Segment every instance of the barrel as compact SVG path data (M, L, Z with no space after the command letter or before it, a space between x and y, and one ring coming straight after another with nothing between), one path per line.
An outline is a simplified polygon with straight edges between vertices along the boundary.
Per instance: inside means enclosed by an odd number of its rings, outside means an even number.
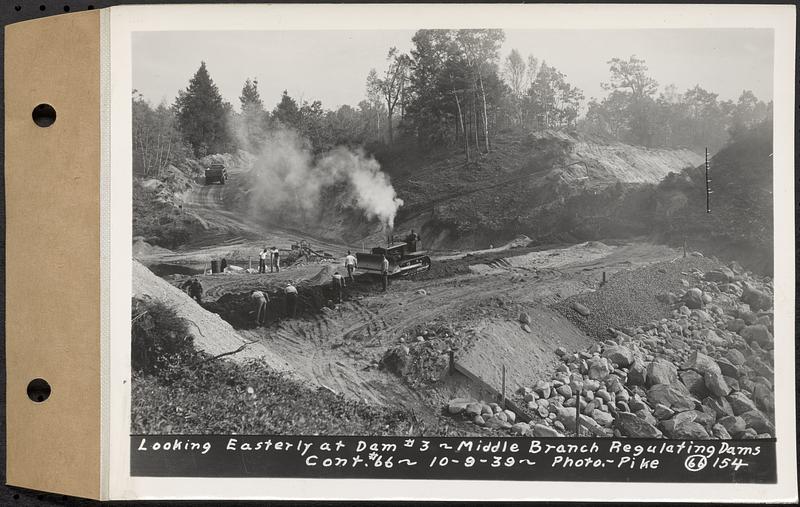
M219 269L218 261L216 260L212 260L211 263L211 269L212 273L218 273L220 272Z

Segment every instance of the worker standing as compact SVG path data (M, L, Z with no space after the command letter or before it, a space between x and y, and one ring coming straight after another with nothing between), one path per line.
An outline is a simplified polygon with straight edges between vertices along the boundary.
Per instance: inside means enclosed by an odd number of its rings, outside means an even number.
M227 260L224 258L221 259L220 268L220 272L224 273L227 267Z
M412 229L410 233L406 238L406 242L408 246L408 252L416 252L417 250L418 244L421 240L420 236Z
M332 275L332 284L335 298L337 303L342 303L344 289L345 287L345 280L343 276L337 271Z
M273 246L271 253L271 263L270 272L280 272L280 253L277 247Z
M345 266L347 273L347 275L350 281L354 281L354 277L353 275L354 271L357 266L357 259L349 250L345 259Z
M286 298L286 313L288 317L295 318L296 314L298 295L298 291L291 281L287 285L284 290Z
M381 274L382 287L384 292L386 292L388 287L389 279L388 281L389 273L389 261L384 253L382 261Z
M267 315L267 304L270 298L264 292L256 290L251 294L251 298L255 307L255 321L257 326L262 326L265 324Z
M259 274L261 274L266 273L266 261L268 255L269 255L266 245L259 254Z

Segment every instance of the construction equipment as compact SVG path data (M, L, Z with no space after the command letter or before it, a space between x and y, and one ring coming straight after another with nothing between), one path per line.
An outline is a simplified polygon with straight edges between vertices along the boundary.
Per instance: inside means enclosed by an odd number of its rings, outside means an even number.
M357 270L364 272L381 274L383 257L385 255L389 262L389 276L393 277L410 275L416 273L426 271L431 268L431 259L422 251L417 251L411 252L408 243L404 242L391 243L388 247L373 247L370 253L357 253Z
M224 164L212 164L211 166L205 169L205 184L209 185L215 182L219 182L220 184L224 185L228 175Z
M302 240L297 243L291 244L291 251L299 251L299 256L305 255L307 257L316 257L328 259L332 259L335 257L331 254L323 251L314 250L306 240Z

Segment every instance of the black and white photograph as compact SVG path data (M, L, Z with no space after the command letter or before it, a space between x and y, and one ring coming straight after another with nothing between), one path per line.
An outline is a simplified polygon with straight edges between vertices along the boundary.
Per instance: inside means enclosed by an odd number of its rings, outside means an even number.
M775 342L794 340L775 331L773 153L774 31L768 28L554 29L497 28L488 27L403 29L139 31L131 34L132 187L131 450L152 452L155 441L203 449L203 436L269 435L272 442L282 436L500 439L504 442L614 440L727 445L733 460L776 436ZM563 480L580 480L580 463ZM736 482L736 473L728 470L720 482Z

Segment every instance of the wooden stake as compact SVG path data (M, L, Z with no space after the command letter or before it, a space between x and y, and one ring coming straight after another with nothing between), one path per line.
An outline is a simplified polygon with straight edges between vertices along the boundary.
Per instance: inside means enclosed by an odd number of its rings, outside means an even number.
M506 368L504 364L502 367L502 404L503 408L505 408L506 398Z

